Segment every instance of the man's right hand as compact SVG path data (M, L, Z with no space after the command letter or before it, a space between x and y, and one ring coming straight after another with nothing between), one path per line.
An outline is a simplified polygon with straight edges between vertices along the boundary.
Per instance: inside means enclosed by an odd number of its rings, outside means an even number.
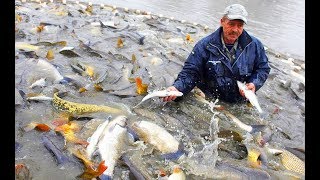
M172 101L176 99L176 96L166 96L168 97L163 97L162 100L164 102L168 102ZM168 87L166 90L169 91L180 91L178 90L173 86Z

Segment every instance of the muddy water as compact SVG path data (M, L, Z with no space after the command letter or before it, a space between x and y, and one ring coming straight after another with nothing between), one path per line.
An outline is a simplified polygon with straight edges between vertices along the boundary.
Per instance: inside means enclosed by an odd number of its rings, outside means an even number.
M187 155L178 161L165 161L158 150L149 144L138 143L134 144L127 143L123 153L132 160L133 164L149 177L156 179L160 169L164 169L167 174L171 174L173 166L179 164L190 179L230 178L265 177L266 173L273 177L288 178L288 172L282 169L278 157L270 156L270 162L276 162L271 166L264 167L262 173L248 166L246 144L260 149L254 141L241 142L229 139L209 139L208 135L212 129L210 125L213 114L204 103L197 101L192 93L181 102L162 103L157 99L148 100L135 109L132 108L140 102L144 95L137 94L135 84L132 78L141 77L144 83L148 85L148 92L167 87L173 82L195 42L214 30L206 30L204 26L159 17L153 14L149 15L138 14L133 8L126 12L122 8L116 12L110 6L100 10L99 5L94 5L92 15L87 8L87 4L79 5L73 4L49 3L45 5L34 3L22 3L17 1L16 13L22 18L16 18L16 42L24 42L38 46L37 50L29 50L25 47L16 50L15 87L30 96L32 92L51 97L56 90L69 92L63 99L73 102L119 107L132 110L128 115L128 124L140 120L151 121L161 126L183 144ZM264 113L260 114L253 108L244 104L233 105L222 102L217 103L244 123L250 125L266 125L269 132L268 139L270 146L280 148L290 147L304 149L305 143L304 66L302 61L289 61L287 56L277 51L266 49L272 70L266 84L256 93ZM20 144L20 148L16 149L16 164L23 163L27 166L33 179L74 179L84 171L84 164L71 153L70 148L84 149L83 145L68 141L64 144L65 140L61 133L54 130L56 126L53 122L60 117L61 112L53 107L51 101L25 101L16 93L16 142ZM99 124L113 114L99 112L82 115L90 118L86 120L73 120L81 129L74 134L80 139L87 140ZM246 131L240 128L220 110L216 110L220 130L231 130L238 133L240 137L244 139L249 136ZM41 137L46 134L69 160L60 164L52 153L45 148ZM64 76L75 79L74 83L62 84L55 82L56 77L49 67L38 67L35 60L43 60L48 62ZM115 169L115 179L130 179L130 169L120 160ZM27 132L22 129L31 122L44 123L52 128L48 133L33 129ZM93 68L94 75L90 76L87 71L80 73L70 65L80 62ZM103 91L86 86L101 77L106 71L107 75L100 84ZM31 84L46 76L46 84L42 87L29 88ZM186 41L184 35L177 31L177 27L190 34L194 41ZM112 21L115 27L103 28L96 24L99 19L108 26ZM54 51L54 59L48 59L46 55L49 49ZM40 33L35 29L41 23L47 23ZM119 36L123 41L123 46L119 47L117 43ZM79 87L87 87L87 91L79 93ZM233 166L241 166L249 169L236 170ZM74 47L69 50L61 53L61 48ZM140 68L132 61L133 53ZM222 144L227 150L218 149L218 144ZM140 35L145 36L142 44L139 40ZM65 41L66 45L55 43ZM81 41L91 48L85 48ZM99 163L99 158L93 160Z

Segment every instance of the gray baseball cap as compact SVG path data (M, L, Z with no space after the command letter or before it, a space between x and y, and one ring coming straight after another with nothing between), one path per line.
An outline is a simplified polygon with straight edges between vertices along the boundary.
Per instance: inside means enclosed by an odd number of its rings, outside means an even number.
M229 20L239 19L243 21L247 24L247 20L246 18L248 14L244 7L242 5L238 4L232 4L225 8L224 12L224 16L225 14Z

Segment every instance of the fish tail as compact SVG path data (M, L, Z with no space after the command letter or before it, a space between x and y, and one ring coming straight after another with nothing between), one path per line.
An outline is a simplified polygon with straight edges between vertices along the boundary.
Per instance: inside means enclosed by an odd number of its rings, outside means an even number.
M21 96L24 100L26 99L26 95L24 91L20 90L18 91Z
M123 111L119 109L111 107L105 106L102 107L102 111L103 111L107 113L119 114L123 113Z
M181 156L185 154L186 153L182 150L179 150L173 153L168 153L160 155L165 159L170 160L176 160L180 158Z
M145 36L143 36L139 38L139 45L143 45L144 44L143 40L144 42Z
M43 135L42 137L42 141L44 145L46 148L47 149L54 154L58 163L58 164L62 164L68 161L69 161L68 157L61 152L61 150L56 147L51 140L47 136Z
M251 125L252 128L251 133L263 131L267 126L265 125Z
M132 137L133 141L135 141L139 140L139 136L138 135L132 128L128 126L127 129L128 134Z
M258 106L256 107L259 113L262 113L263 112L261 108L261 107Z
M112 177L109 175L102 174L98 177L102 180L112 180Z
M66 77L62 77L64 78L60 80L59 83L62 84L66 84L71 82L74 81L72 78Z

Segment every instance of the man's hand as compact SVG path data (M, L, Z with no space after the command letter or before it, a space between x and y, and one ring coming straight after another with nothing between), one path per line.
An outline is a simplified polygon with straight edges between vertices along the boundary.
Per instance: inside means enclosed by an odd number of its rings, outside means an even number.
M176 96L166 96L168 97L163 97L162 100L164 102L168 102L172 101L176 99ZM173 86L171 86L166 89L168 91L179 91Z
M255 85L252 83L247 83L246 85L246 89L253 91L254 94L255 92ZM244 92L243 90L239 90L239 91L241 95L241 96L245 97Z

